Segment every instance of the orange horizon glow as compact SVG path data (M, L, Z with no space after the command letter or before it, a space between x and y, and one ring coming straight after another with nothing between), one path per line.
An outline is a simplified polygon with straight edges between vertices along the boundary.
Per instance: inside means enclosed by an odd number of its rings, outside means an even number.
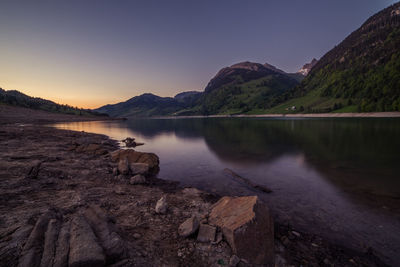
M8 84L3 82L0 86L4 90L16 90L22 93L32 97L37 97L55 102L55 103L63 105L68 105L74 107L86 109L95 109L108 104L114 104L126 101L131 98L140 95L144 93L153 93L150 91L142 91L144 92L136 91L131 93L127 93L119 95L113 96L109 94L103 94L104 90L101 95L98 93L90 93L91 90L79 89L71 90L66 87L58 87L57 90L52 90L51 88L45 87L36 88L25 85L22 82L20 86L19 83ZM171 97L180 92L176 92L175 94L160 97ZM65 92L71 92L75 94L65 94Z

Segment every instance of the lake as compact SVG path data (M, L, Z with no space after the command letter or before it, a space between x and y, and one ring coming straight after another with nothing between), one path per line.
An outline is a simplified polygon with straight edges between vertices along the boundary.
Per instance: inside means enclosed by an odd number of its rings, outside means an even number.
M145 144L134 149L139 151L154 152L160 157L160 178L178 181L184 186L193 186L206 191L222 195L257 195L270 207L277 222L289 224L300 231L316 234L348 247L364 251L371 247L385 261L393 265L399 265L400 243L400 119L370 118L279 119L265 118L187 118L185 119L131 119L124 121L59 123L53 126L57 128L105 134L116 140L132 137ZM238 182L225 172L225 167L230 169L241 176L273 190L271 194L263 193Z

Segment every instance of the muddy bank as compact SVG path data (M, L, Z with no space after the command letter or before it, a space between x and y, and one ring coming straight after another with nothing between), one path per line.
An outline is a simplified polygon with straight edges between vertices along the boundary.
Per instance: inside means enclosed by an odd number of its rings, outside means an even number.
M147 176L145 184L131 184L129 175L122 175L115 171L118 167L118 163L112 161L111 152L118 149L116 142L105 136L85 133L60 130L42 126L20 126L7 124L0 127L0 266L16 266L34 262L38 265L49 266L63 266L66 262L72 266L76 263L91 260L100 264L119 266L221 266L228 265L234 254L225 239L218 242L198 242L195 237L181 237L178 233L178 226L194 214L201 216L207 215L212 205L220 198L194 189L179 188L178 184ZM318 237L299 232L289 226L275 224L275 261L278 266L332 266L385 266L382 262L374 256L373 251L361 253L338 246ZM156 204L163 196L169 205L167 211L161 214L156 212ZM246 261L240 261L237 266L250 266ZM91 253L80 253L87 250Z

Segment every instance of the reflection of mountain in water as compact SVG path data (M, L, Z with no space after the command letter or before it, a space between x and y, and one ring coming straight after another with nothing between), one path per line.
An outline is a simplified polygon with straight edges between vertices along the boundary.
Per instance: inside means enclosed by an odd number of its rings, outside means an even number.
M135 131L148 137L153 137L166 133L172 133L181 138L204 138L210 149L224 161L230 161L234 163L238 160L243 160L259 162L273 159L282 154L299 151L303 152L309 159L325 160L337 164L349 163L353 165L362 166L370 164L384 166L396 166L399 159L400 141L398 137L400 133L400 125L397 121L389 119L309 119L285 120L226 118L210 118L206 119L160 119L132 120L128 122L128 127Z
M134 131L147 137L152 138L164 134L173 133L177 136L181 138L191 139L202 139L203 137L202 131L204 120L198 119L132 119L127 122L128 127Z
M267 163L283 155L299 152L305 155L306 162L323 173L332 182L336 184L350 183L357 184L385 184L392 187L400 188L400 182L393 178L400 170L398 163L400 156L400 124L397 120L385 119L305 119L289 120L226 118L209 118L205 119L159 119L133 120L128 122L131 129L150 138L165 133L172 133L181 138L203 138L210 150L223 161L246 166L254 164Z

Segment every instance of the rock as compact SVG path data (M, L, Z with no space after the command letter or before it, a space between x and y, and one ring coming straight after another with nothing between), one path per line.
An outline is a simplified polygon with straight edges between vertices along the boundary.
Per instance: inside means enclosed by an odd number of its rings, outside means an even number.
M114 176L118 176L118 168L113 168L112 172Z
M71 224L70 252L69 253L69 267L86 266L104 266L105 262L105 258L101 246L96 242L96 237L91 228L83 216L79 215L74 217Z
M25 244L19 260L18 267L26 266L39 266L41 261L42 248L45 236L45 233L47 229L48 223L50 219L54 218L54 213L48 211L39 217L35 225L35 226L30 234L28 239Z
M212 242L215 240L216 228L216 227L205 224L201 224L199 230L198 236L197 237L197 241L200 242Z
M142 236L138 233L134 233L133 236L135 239L140 239L141 237Z
M130 178L130 184L134 185L139 184L145 184L147 182L145 177L143 175L139 174L137 175L136 175Z
M122 175L127 175L129 172L129 167L128 160L126 159L121 159L118 163L118 169L119 173L124 174Z
M42 162L40 161L35 161L32 165L26 177L28 178L35 179L36 179L39 173Z
M59 233L57 242L55 255L53 263L53 267L66 267L68 264L69 247L70 233L70 224L71 223L67 222L63 224Z
M121 141L124 142L127 148L128 147L135 147L136 145L135 139L133 138L128 137L125 139Z
M216 226L221 228L225 238L231 247L234 253L240 257L245 259L254 264L264 264L267 266L274 266L274 228L273 221L268 208L259 201L257 196L249 196L247 197L223 197L214 205L209 215L209 224Z
M140 174L145 175L149 170L149 165L145 163L130 163L129 166L130 171L132 175Z
M299 233L295 231L290 232L294 235L299 238L301 236L300 233Z
M6 237L2 235L0 244L0 266L15 266L18 261L18 257L20 256L21 245L25 243L31 232L34 226L28 224L23 226L18 226L13 233L9 232Z
M199 226L199 222L197 217L196 216L192 216L192 217L186 220L179 226L178 231L179 236L183 237L187 237L193 234L198 230Z
M111 153L111 157L112 161L117 162L118 162L122 159L127 159L128 163L144 163L148 164L149 168L149 170L153 172L158 170L159 163L159 159L158 156L153 153L151 153L139 152L132 149L121 149L115 151Z
M229 261L229 266L231 267L235 267L239 264L240 260L240 258L238 256L234 255L232 255Z
M166 201L166 197L162 196L164 197L162 197L157 201L155 209L155 212L159 214L165 214L167 211L168 206Z
M212 243L214 244L218 244L222 241L223 237L221 232L218 232L216 237L215 242Z
M59 222L55 219L51 219L48 224L47 230L45 234L45 240L44 244L42 257L40 266L42 267L53 266L54 257L56 249L56 244L59 232Z
M124 257L125 253L125 248L124 243L122 239L114 230L112 224L108 222L109 220L100 207L96 206L92 206L84 212L85 217L87 221L93 229L96 236L99 240L103 248L104 248L107 259L113 262L120 259Z

